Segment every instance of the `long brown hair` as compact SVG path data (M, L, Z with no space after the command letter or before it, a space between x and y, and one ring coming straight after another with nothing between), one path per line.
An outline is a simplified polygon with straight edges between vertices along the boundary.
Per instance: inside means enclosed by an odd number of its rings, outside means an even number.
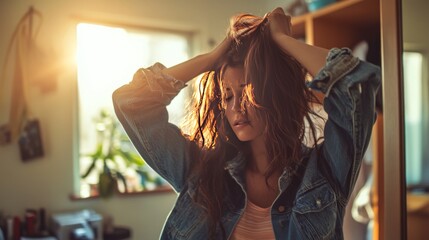
M281 50L271 37L267 19L247 14L242 14L232 18L228 35L233 39L233 43L222 66L212 71L205 73L198 84L198 91L196 91L193 115L194 125L191 130L191 140L195 141L202 149L197 166L193 172L198 177L196 194L194 200L204 208L208 215L209 225L209 236L213 239L219 226L225 238L225 232L220 222L223 212L227 210L224 201L233 186L231 177L224 168L226 161L230 160L240 152L246 153L246 144L238 140L229 125L224 114L221 89L222 85L222 74L227 67L244 67L245 80L247 84L243 93L243 100L242 107L251 107L255 109L258 116L266 123L265 132L267 141L265 145L270 163L269 167L265 175L267 186L269 177L278 169L285 169L292 170L300 163L302 155L302 144L306 135L306 122L315 146L317 142L316 135L316 126L313 122L311 115L319 116L311 109L311 103L318 101L305 84L306 71L294 58Z

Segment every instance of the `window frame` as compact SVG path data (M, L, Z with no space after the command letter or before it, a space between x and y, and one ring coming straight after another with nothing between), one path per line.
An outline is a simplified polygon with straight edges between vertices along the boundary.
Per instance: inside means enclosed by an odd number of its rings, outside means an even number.
M195 41L197 37L196 31L190 30L180 30L155 26L117 23L106 21L99 21L80 19L75 23L76 49L77 51L77 28L78 24L83 23L116 28L122 28L133 33L140 32L165 33L169 34L180 35L186 39L188 48L187 54L189 59L192 57L195 50ZM75 110L73 115L75 124L74 124L73 157L74 166L73 173L73 182L74 192L70 195L70 199L73 200L88 199L99 198L99 195L91 195L83 198L80 193L81 187L81 177L80 160L81 162L80 143L81 134L80 131L80 112L79 85L78 74L76 74L76 80ZM168 184L157 187L151 190L147 190L131 192L122 192L116 191L114 195L143 195L155 193L173 192L173 190ZM192 93L192 88L186 88L181 91L185 91L185 96L191 99ZM78 64L76 64L76 73L78 72ZM141 67L147 67L146 65Z

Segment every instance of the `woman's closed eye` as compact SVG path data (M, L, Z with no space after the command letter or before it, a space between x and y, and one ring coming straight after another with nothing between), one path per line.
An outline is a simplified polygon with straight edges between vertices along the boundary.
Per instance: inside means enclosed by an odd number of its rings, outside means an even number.
M226 95L224 99L226 102L230 102L228 101L232 100L233 96L231 95L227 96Z

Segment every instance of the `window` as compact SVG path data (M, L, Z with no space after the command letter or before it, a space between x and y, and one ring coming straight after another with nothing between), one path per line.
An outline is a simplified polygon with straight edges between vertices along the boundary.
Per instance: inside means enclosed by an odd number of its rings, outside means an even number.
M422 86L423 80L423 55L418 52L404 52L403 56L404 74L404 98L405 120L405 137L406 171L406 178L407 184L420 184L422 180L422 169L423 165L422 161L423 157L422 139L422 115L423 111L422 102L422 96L423 90Z
M114 173L115 179L120 179L118 189L124 193L126 187L128 191L138 191L154 189L159 185L165 183L146 165L141 166L141 160L132 158L136 153L119 123L114 115L111 95L115 89L131 81L132 77L136 70L142 67L147 67L158 61L168 67L183 61L189 58L190 40L189 34L173 32L121 28L84 23L79 23L77 27L78 98L79 146L79 167L82 175L91 170L87 176L80 178L80 197L87 197L98 193L99 174L104 171L106 167ZM171 123L180 124L183 118L186 95L186 91L182 91L168 107ZM120 151L119 155L103 161L112 145L116 144L116 150ZM128 161L124 159L124 155L129 157Z

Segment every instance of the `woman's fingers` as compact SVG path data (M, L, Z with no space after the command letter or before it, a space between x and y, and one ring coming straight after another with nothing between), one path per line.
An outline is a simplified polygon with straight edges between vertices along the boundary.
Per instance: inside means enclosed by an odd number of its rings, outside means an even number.
M285 15L285 13L283 9L284 8L279 7L275 8L272 12L272 13L276 13Z
M272 11L266 14L266 16L268 19L270 27L271 34L275 37L279 34L282 34L291 35L291 17L288 15L286 15L283 9L279 7L277 7Z
M278 8L273 9L273 11L269 12L266 13L263 18L268 18L272 17L269 15L276 14L281 14L285 15L284 10L280 7L276 7Z
M226 54L230 48L232 41L232 39L228 36L224 38L222 42L215 47L209 54L210 57L212 62L212 70L220 66L222 63L226 55Z

